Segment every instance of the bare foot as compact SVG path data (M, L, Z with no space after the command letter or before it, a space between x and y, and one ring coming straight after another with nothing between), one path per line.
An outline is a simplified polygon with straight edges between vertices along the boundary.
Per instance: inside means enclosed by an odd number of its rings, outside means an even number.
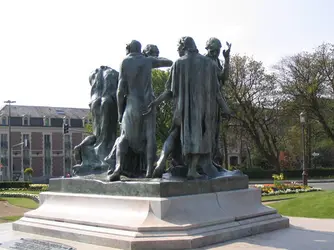
M147 167L147 170L145 178L151 178L152 176L152 171L153 173L152 168L153 167Z
M187 178L187 179L191 180L196 179L198 179L202 177L202 175L201 175L196 171L188 171Z
M162 167L156 167L154 171L153 170L153 174L152 177L155 178L162 178L162 177L164 170Z
M114 181L119 181L120 179L120 171L116 171L112 173L109 177L109 181L113 182Z

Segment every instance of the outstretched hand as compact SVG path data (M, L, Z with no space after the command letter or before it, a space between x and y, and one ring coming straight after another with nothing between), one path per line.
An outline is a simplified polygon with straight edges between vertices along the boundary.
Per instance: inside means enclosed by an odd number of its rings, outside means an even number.
M227 50L223 50L223 54L224 58L226 58L230 56L230 53L232 44L228 42L226 42L226 44L228 48Z
M148 105L148 110L144 113L141 115L145 116L151 113L153 109L155 106L155 102L154 101L152 102Z

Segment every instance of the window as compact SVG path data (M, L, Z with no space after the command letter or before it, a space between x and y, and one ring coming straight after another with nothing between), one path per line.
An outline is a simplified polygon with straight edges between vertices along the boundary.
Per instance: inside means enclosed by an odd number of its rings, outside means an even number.
M28 141L27 145L23 147L23 167L26 168L30 167L30 143L29 136L30 138L29 134L23 134L22 139L23 137L23 141L24 143L26 139Z
M0 160L2 165L4 166L8 166L8 139L7 134L1 134L0 139Z
M1 116L1 125L7 125L7 119L4 115L2 118Z
M71 174L72 164L72 159L71 155L72 151L71 138L72 137L68 134L67 133L64 137L64 146L65 164L65 171L64 175Z
M68 118L64 117L63 120L63 124L67 124L70 125L70 123L68 122L70 122Z
M43 118L43 125L48 127L49 125L50 127L50 118L45 116Z
M1 144L1 148L5 148L8 149L8 139L7 134L1 134L0 140Z
M23 126L28 126L29 124L29 120L27 116L24 116L23 119Z
M51 135L47 134L45 134L44 137L44 173L46 176L50 176L51 174Z

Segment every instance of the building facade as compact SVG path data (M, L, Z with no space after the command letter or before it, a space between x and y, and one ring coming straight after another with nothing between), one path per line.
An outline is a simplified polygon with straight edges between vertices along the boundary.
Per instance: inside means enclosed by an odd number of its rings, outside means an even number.
M10 108L11 113L9 118L9 107L7 104L0 111L0 160L2 166L0 180L8 180L10 177L9 160L9 119L11 126L11 143L12 157L13 175L18 176L25 169L29 167L33 169L33 181L41 182L52 177L57 177L66 175L71 172L71 168L74 164L72 155L73 148L80 143L85 136L85 124L91 122L88 117L90 109L48 107L11 105ZM63 134L63 123L69 124L70 128L67 134ZM25 140L28 143L24 144Z

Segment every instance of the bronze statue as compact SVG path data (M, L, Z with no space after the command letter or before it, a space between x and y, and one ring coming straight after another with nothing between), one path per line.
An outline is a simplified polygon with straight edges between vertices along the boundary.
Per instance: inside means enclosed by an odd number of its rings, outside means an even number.
M224 97L223 87L228 80L229 75L230 59L231 43L226 42L228 49L223 51L224 61L224 68L219 59L220 52L222 46L220 40L214 37L212 37L207 41L205 49L209 52L205 55L214 61L218 68L218 77L220 84L220 88L223 99ZM220 146L220 140L219 136L220 132L220 125L222 121L220 113L220 109L217 105L217 115L213 124L212 130L216 132L213 134L214 138L212 149L212 155L214 163L222 164L222 159L219 144ZM227 108L228 108L226 100L224 100Z
M118 82L118 72L106 66L102 66L97 69L90 75L89 80L91 87L91 101L89 105L92 115L92 120L93 134L87 137L78 145L74 147L74 153L77 164L73 168L73 175L83 175L92 174L105 171L109 166L103 159L108 155L112 148L116 139L117 127L118 122L117 111L116 93Z
M171 152L175 138L180 137L182 155L188 167L188 171L187 178L192 179L201 177L197 171L197 165L201 166L205 174L210 177L214 177L219 175L218 171L211 162L211 154L213 139L211 127L217 112L216 103L220 105L223 112L229 115L229 110L227 109L219 90L219 85L217 76L218 72L217 68L213 61L206 57L199 54L194 40L190 37L182 37L179 42L178 50L180 57L173 65L171 69L170 78L167 85L170 88L148 106L151 113L162 100L173 99L174 103L174 111L173 126L171 134L164 145L158 165L153 174L154 177L160 177L164 170L164 164L160 164L166 159L166 155Z
M136 153L145 152L147 165L146 177L151 177L156 154L155 125L155 111L145 117L141 115L150 102L154 101L154 96L151 79L151 70L155 68L171 66L173 62L167 59L148 56L144 56L141 52L141 46L140 42L134 40L126 46L126 57L121 64L117 93L118 113L119 121L121 124L121 134L116 145L116 167L109 177L110 181L119 180L124 162L126 154L129 148ZM126 106L125 104L126 97Z

